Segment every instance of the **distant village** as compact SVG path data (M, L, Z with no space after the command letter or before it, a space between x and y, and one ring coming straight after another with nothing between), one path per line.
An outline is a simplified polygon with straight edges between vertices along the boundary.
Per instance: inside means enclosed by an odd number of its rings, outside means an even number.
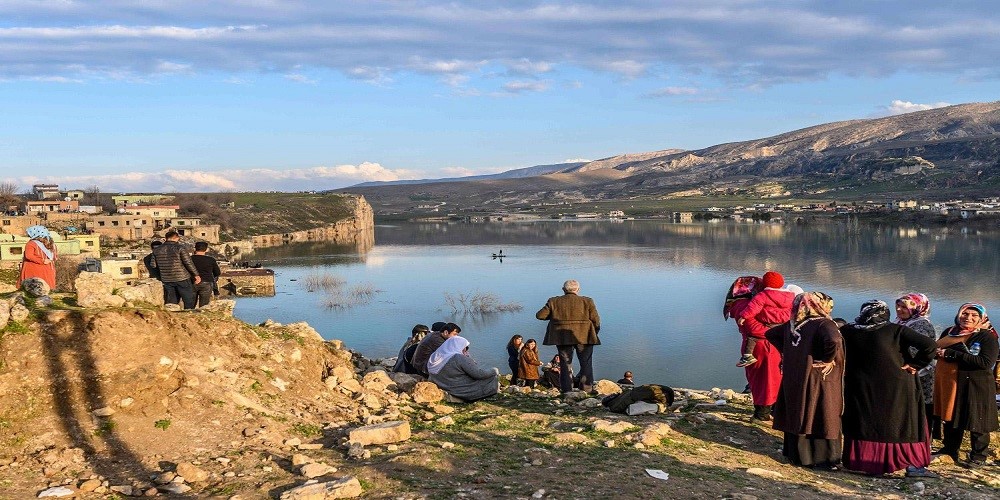
M55 184L37 184L16 204L9 198L0 215L0 269L18 268L27 241L26 229L34 225L43 225L49 229L60 257L71 262L80 269L111 274L115 279L125 282L146 277L146 270L140 261L148 251L147 244L154 239L163 237L167 231L174 230L186 240L218 244L220 240L220 226L216 224L203 224L200 217L179 216L180 205L172 204L174 196L162 194L123 194L109 196L114 210L102 205L92 204L95 197L82 190L63 190ZM273 291L273 274L263 285ZM239 284L246 290L259 284ZM242 274L254 275L248 270Z

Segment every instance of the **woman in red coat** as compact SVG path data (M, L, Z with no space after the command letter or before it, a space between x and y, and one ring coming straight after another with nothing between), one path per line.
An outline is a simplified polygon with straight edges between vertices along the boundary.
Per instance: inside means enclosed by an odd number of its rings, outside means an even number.
M47 229L43 226L36 225L27 228L27 235L31 238L24 248L21 269L17 284L19 288L22 282L30 278L40 278L48 284L50 289L54 289L56 285L55 260L57 259L56 248Z
M753 280L752 286L731 304L728 311L730 317L736 318L736 322L743 337L743 352L749 350L748 344L753 344L752 355L753 363L739 363L745 368L754 407L753 419L764 421L771 421L771 407L778 398L778 390L781 386L781 355L763 336L769 327L788 321L791 313L793 293L780 289L784 284L784 277L773 271L768 271L762 279L755 277L743 277L733 284L734 288L740 280L744 280L744 288Z

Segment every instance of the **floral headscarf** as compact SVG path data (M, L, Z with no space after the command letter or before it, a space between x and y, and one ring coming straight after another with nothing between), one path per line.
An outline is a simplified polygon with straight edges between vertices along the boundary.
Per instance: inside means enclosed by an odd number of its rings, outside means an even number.
M930 309L930 305L928 297L921 293L910 293L896 299L896 305L901 306L911 314L907 320L902 320L897 316L895 323L904 325L908 325L915 320L929 316Z
M878 300L868 300L861 307L859 316L856 317L854 327L863 330L874 330L888 323L890 319L890 311L888 306L884 301Z
M955 331L961 334L974 332L975 331L984 329L992 331L995 337L997 335L996 331L991 324L984 306L976 303L966 303L961 306L958 311L955 318ZM980 323L971 330L962 330L959 319L962 313L968 309L973 309L980 313L981 319Z
M829 318L834 304L833 299L828 295L822 292L814 292L805 292L796 296L793 302L791 318L792 329L796 330L808 320L816 318Z
M723 312L724 319L728 320L730 316L730 311L732 304L739 300L751 297L763 289L763 283L760 277L754 276L744 276L736 279L731 286L724 303Z

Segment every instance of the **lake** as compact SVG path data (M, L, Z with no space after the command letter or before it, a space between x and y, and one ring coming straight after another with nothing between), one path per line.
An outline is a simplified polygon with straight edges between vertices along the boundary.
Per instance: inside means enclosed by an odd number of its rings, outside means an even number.
M988 311L1000 304L996 278L1000 277L1000 234L993 232L885 227L833 222L809 225L713 223L680 224L646 220L544 221L476 224L456 223L414 223L376 226L374 248L366 253L324 243L303 243L257 251L261 261L276 272L276 297L238 299L235 315L253 324L269 318L282 323L306 321L328 339L339 338L350 348L372 358L395 356L414 324L453 320L471 342L470 352L480 363L507 371L505 345L514 333L542 342L546 323L534 318L549 296L560 295L562 282L571 278L581 282L581 294L594 298L602 319L601 342L594 353L595 377L617 380L625 370L634 371L636 382L698 388L725 387L740 389L745 385L743 370L738 367L740 337L732 320L724 322L721 312L726 291L735 277L776 270L803 289L823 291L835 298L834 316L853 320L863 301L876 297L890 303L905 292L920 291L931 297L931 319L939 330L951 324L959 304L968 301L984 302ZM376 290L369 302L346 307L327 307L330 297L323 291L308 292L306 284L310 276L332 276L344 281L341 290ZM522 305L521 311L482 315L461 314L450 309L446 297L477 293L493 294L503 302ZM555 347L540 346L540 358L547 363L555 353ZM502 249L503 262L490 256Z

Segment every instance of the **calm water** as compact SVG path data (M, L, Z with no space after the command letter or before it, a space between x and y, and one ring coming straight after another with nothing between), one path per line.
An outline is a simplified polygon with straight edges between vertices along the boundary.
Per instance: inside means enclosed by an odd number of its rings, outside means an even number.
M617 380L626 369L634 371L638 383L659 383L687 387L743 387L743 370L735 367L741 341L733 321L722 320L721 309L727 288L735 277L776 269L804 289L824 291L835 298L834 316L852 319L863 301L876 297L890 302L906 291L922 291L932 299L932 320L939 330L951 323L958 305L969 300L982 301L990 311L1000 305L997 279L1000 274L999 235L831 224L813 226L725 224L672 224L654 221L547 221L499 224L411 224L376 227L376 247L366 254L328 244L302 244L265 250L260 259L276 271L277 297L238 300L236 316L253 323L269 318L279 322L307 321L326 338L337 338L369 357L393 357L414 324L454 320L472 342L471 353L480 362L507 371L504 345L515 332L541 342L546 324L533 317L549 296L561 294L560 285L568 278L581 281L581 294L594 298L602 318L601 345L595 351L595 376ZM379 290L370 303L341 310L324 307L324 292L306 292L305 277L326 273L346 280L345 288L368 284ZM483 291L523 306L522 311L475 317L455 313L446 305L445 293L467 293ZM556 353L554 347L539 346L545 363ZM507 257L501 262L490 257L501 248Z

